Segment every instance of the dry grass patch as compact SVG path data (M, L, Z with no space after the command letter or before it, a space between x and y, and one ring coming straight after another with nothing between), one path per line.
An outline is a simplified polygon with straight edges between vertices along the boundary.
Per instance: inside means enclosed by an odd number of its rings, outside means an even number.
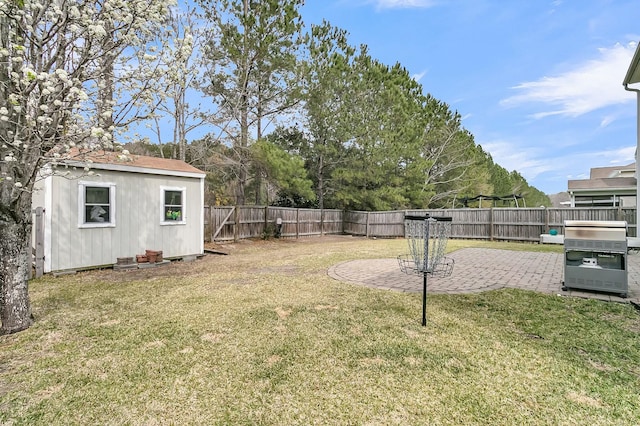
M228 248L229 256L208 256L201 261L136 272L95 271L56 279L48 277L30 283L36 324L18 335L0 337L0 424L536 424L634 424L640 412L640 344L636 331L639 315L631 306L508 290L468 295L432 295L428 303L428 327L420 327L420 295L380 291L333 281L325 272L333 264L351 259L392 257L406 250L406 241L342 237L291 242L240 243ZM505 246L470 242L475 245L501 249Z

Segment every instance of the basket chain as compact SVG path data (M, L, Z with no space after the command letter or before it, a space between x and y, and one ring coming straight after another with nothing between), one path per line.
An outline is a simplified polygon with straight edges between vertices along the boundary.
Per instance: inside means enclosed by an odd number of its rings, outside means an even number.
M453 267L453 260L445 257L446 246L451 230L451 221L439 221L432 218L421 220L405 220L405 233L409 247L410 254L398 257L401 269L407 273L427 273L433 275L438 275L447 276L451 274ZM427 260L425 266L425 249L428 253Z

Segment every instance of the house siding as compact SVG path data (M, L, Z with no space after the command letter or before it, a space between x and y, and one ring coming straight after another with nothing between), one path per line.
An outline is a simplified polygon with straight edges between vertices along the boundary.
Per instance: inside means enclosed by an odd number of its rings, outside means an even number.
M45 206L50 234L45 239L45 272L110 265L116 263L118 257L133 257L137 254L144 254L145 250L161 250L165 259L203 253L203 179L199 178L104 170L96 170L94 176L81 176L82 170L72 170L74 179L53 176L50 180L51 206ZM84 228L79 226L79 182L115 183L115 227ZM184 224L161 225L162 202L160 190L162 186L185 188Z

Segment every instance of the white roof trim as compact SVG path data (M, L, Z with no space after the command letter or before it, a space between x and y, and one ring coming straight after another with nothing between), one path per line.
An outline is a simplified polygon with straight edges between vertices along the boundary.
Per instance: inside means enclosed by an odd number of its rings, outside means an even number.
M128 172L159 175L172 176L186 177L204 179L207 175L203 173L187 172L181 171L150 168L139 167L123 164L96 163L96 162L91 163L75 161L65 161L64 164L73 167L78 167L83 168L88 166L90 169L94 169L116 171Z
M640 43L638 43L634 54L631 61L625 77L622 84L626 87L630 84L640 83Z
M611 188L604 188L572 189L569 191L573 194L578 195L608 195L615 195L636 196L636 188L622 187L617 188L613 187Z

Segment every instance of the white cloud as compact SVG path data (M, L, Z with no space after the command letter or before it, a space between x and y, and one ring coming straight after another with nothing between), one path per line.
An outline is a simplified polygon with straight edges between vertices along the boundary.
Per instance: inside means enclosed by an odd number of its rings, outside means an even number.
M583 179L589 177L590 169L594 167L603 167L617 165L625 165L634 162L635 146L624 147L606 150L585 150L577 152L573 150L550 153L549 149L542 146L523 146L521 141L494 140L489 142L481 143L483 150L491 155L494 162L509 171L517 170L531 185L536 185L535 179L545 173L552 173L562 179L562 185L566 185L566 179Z
M517 142L510 142L502 140L496 140L481 144L484 151L489 152L494 162L508 171L517 170L529 183L539 174L556 169L553 164L548 158L541 157L540 148L523 147Z
M622 82L631 61L635 48L635 42L627 45L617 44L610 48L600 48L598 58L578 63L574 68L552 77L543 77L536 81L522 83L514 87L520 94L505 99L500 102L502 106L513 106L531 103L543 103L553 107L553 109L536 113L531 116L537 119L553 115L576 117L607 106L624 103L633 101L634 96L622 88Z
M555 0L551 2L551 6L552 8L548 11L549 15L556 13L558 7L562 6L563 2L562 0Z
M427 73L427 71L426 70L419 73L415 74L410 77L417 82L419 82Z
M635 156L636 146L628 146L630 147L625 147L614 150L605 151L605 155L609 158L609 165L624 165L629 164L635 161ZM598 157L600 157L601 153L598 153Z
M607 116L603 117L600 123L600 128L602 128L606 127L614 121L615 121L616 117L613 115L605 115Z
M622 166L630 164L635 161L635 146L629 146L608 150L600 150L566 154L559 158L560 163L570 164L571 166L566 175L566 179L589 179L591 168L607 167L614 166Z

